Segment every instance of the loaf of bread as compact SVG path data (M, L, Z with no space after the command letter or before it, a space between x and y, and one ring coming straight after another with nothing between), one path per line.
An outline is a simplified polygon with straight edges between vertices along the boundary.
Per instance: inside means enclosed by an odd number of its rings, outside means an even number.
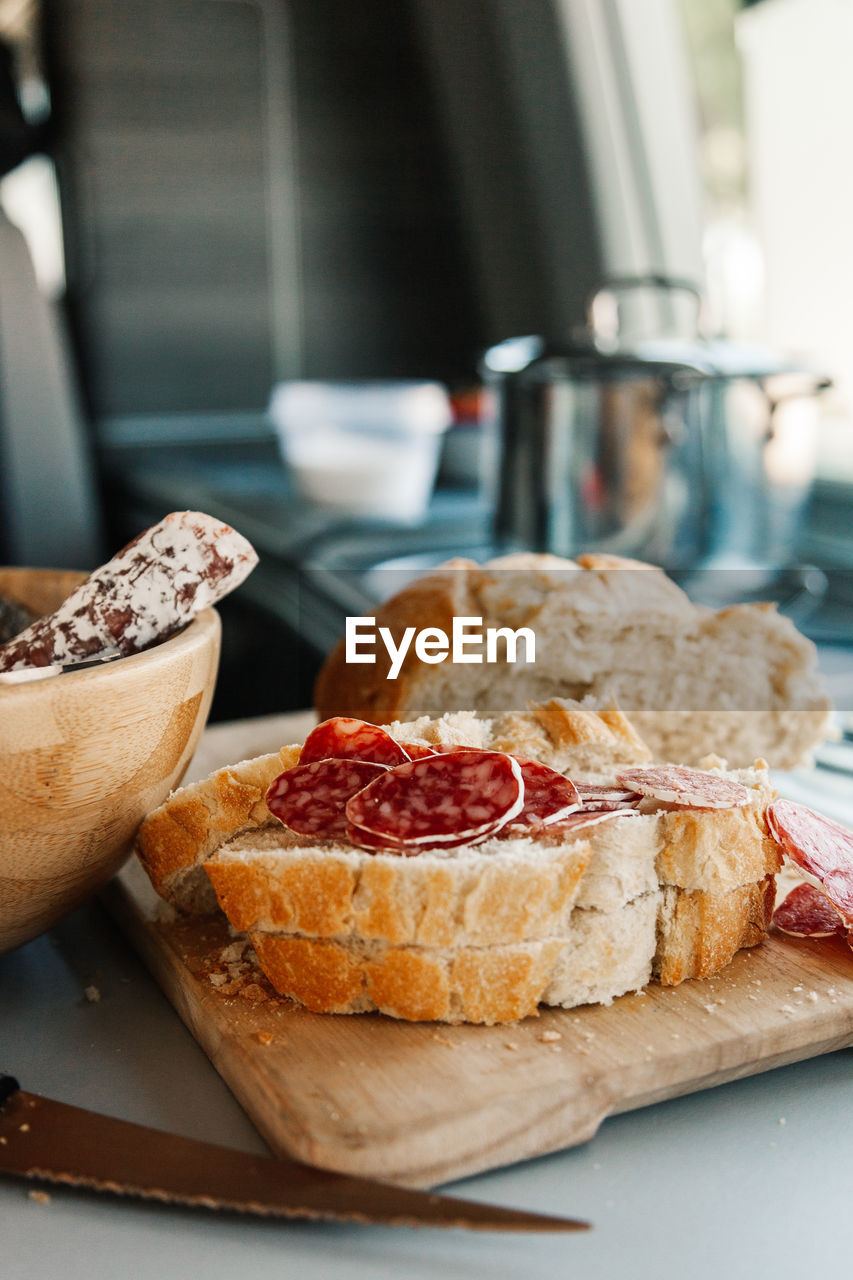
M763 813L774 795L764 766L729 773L718 759L706 761L713 775L745 785L749 802L733 808L695 808L644 799L635 813L571 832L559 827L507 833L472 844L425 850L412 857L368 852L344 840L324 841L288 830L269 813L264 796L275 776L297 763L300 747L234 765L174 794L140 828L136 850L160 894L189 911L221 907L234 927L250 937L261 966L276 989L318 1012L351 1013L374 1010L409 1020L505 1022L529 1015L542 1003L568 1007L589 1002L606 1003L657 978L671 984L719 971L741 947L759 943L768 928L780 853L767 831ZM387 726L397 741L435 747L467 746L537 759L580 782L609 785L623 768L649 763L649 751L616 705L594 708L558 698L489 719L467 711Z
M343 640L330 654L317 680L315 699L319 716L352 715L377 723L436 715L468 705L487 716L552 697L575 699L615 697L658 760L694 764L711 750L738 767L762 757L775 767L789 768L808 761L811 749L828 735L831 707L818 666L815 646L770 604L741 604L717 611L695 605L660 569L607 555L585 555L572 562L548 555L518 554L479 565L463 560L452 561L409 585L376 610L376 629L386 627L398 645L406 628L437 628L450 636L454 618L481 618L483 628L530 628L535 634L535 662L425 663L410 645L398 676L390 680L388 651L377 643L374 662L347 662Z

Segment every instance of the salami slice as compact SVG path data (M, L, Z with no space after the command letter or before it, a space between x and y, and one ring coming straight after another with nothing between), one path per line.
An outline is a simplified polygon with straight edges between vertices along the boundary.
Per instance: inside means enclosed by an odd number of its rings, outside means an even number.
M383 853L396 856L411 857L427 851L430 847L444 851L471 843L466 837L445 841L438 845L429 846L422 843L418 843L394 840L387 836L381 836L366 831L347 823L347 836L350 842L362 850L372 853ZM480 839L489 838L489 832ZM502 835L502 831L493 834Z
M781 932L798 937L826 937L847 932L841 916L823 892L808 882L796 886L776 909L773 916L773 923Z
M426 758L438 754L438 751L424 744L419 744L404 742L399 744L406 753L409 758L413 760Z
M620 786L605 784L592 784L576 783L583 810L606 810L624 807L634 807L640 799L639 793Z
M408 762L410 757L404 748L383 728L356 718L344 717L334 717L317 725L306 738L299 757L299 764L307 764L326 759L355 759L391 767Z
M603 810L591 810L583 809L569 815L555 824L550 830L560 833L572 834L585 828L614 819L641 817L637 809L625 806Z
M331 839L347 838L346 803L352 796L387 772L386 767L380 764L346 759L329 759L298 765L282 773L273 782L266 793L266 801L271 813L290 829L301 834Z
M485 839L519 814L524 803L524 786L521 768L513 758L504 753L471 750L433 756L398 766L379 777L347 803L346 812L351 825L369 836L384 838L395 844L410 844L425 847L448 846Z
M627 788L666 803L672 803L692 808L727 808L740 807L749 803L752 795L749 789L738 782L700 770L679 766L667 766L625 769L617 774L617 780Z
M767 812L767 820L771 833L790 859L804 870L819 880L826 896L839 913L848 929L853 929L853 831L806 807L786 799L778 799L770 805Z
M534 827L549 826L581 808L581 801L574 783L556 771L538 761L514 757L520 766L524 785L524 803L520 813L511 821L514 827Z
M248 541L231 528L200 512L175 512L145 531L81 584L53 614L39 619L0 648L0 671L78 663L85 659L133 654L166 637L235 588L257 564L257 556Z

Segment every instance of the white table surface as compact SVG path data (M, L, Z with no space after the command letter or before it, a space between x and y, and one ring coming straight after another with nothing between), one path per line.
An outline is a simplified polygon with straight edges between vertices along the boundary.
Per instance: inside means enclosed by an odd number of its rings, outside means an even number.
M4 1280L149 1280L283 1277L424 1280L434 1277L515 1277L654 1278L781 1277L849 1273L852 1176L849 1142L853 1097L853 1049L839 1052L607 1120L590 1143L445 1187L463 1196L585 1218L595 1224L589 1234L524 1236L262 1221L120 1200L54 1187L46 1204L31 1199L25 1183L0 1177L0 1277ZM164 1129L247 1150L264 1151L264 1143L100 904L90 902L43 937L0 959L0 1069L16 1075L25 1089ZM192 768L203 774L216 759L217 727ZM247 734L258 751L268 749L255 726ZM91 1004L83 993L90 984L98 987L101 1001ZM276 746L276 721L260 726Z

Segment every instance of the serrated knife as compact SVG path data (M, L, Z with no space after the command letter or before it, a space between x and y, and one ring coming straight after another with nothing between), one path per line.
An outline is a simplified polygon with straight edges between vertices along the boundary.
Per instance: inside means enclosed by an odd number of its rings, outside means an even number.
M558 1232L588 1228L584 1222L459 1199L328 1171L288 1159L257 1156L175 1135L25 1092L12 1076L0 1076L0 1173L171 1203L270 1216L409 1226L458 1227L483 1230Z

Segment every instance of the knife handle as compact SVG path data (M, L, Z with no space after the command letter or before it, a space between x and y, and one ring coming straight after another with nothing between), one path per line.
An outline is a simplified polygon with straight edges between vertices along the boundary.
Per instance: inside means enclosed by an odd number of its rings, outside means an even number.
M0 1078L0 1112L2 1111L7 1101L16 1093L20 1091L20 1086L17 1080L10 1075L2 1075Z

